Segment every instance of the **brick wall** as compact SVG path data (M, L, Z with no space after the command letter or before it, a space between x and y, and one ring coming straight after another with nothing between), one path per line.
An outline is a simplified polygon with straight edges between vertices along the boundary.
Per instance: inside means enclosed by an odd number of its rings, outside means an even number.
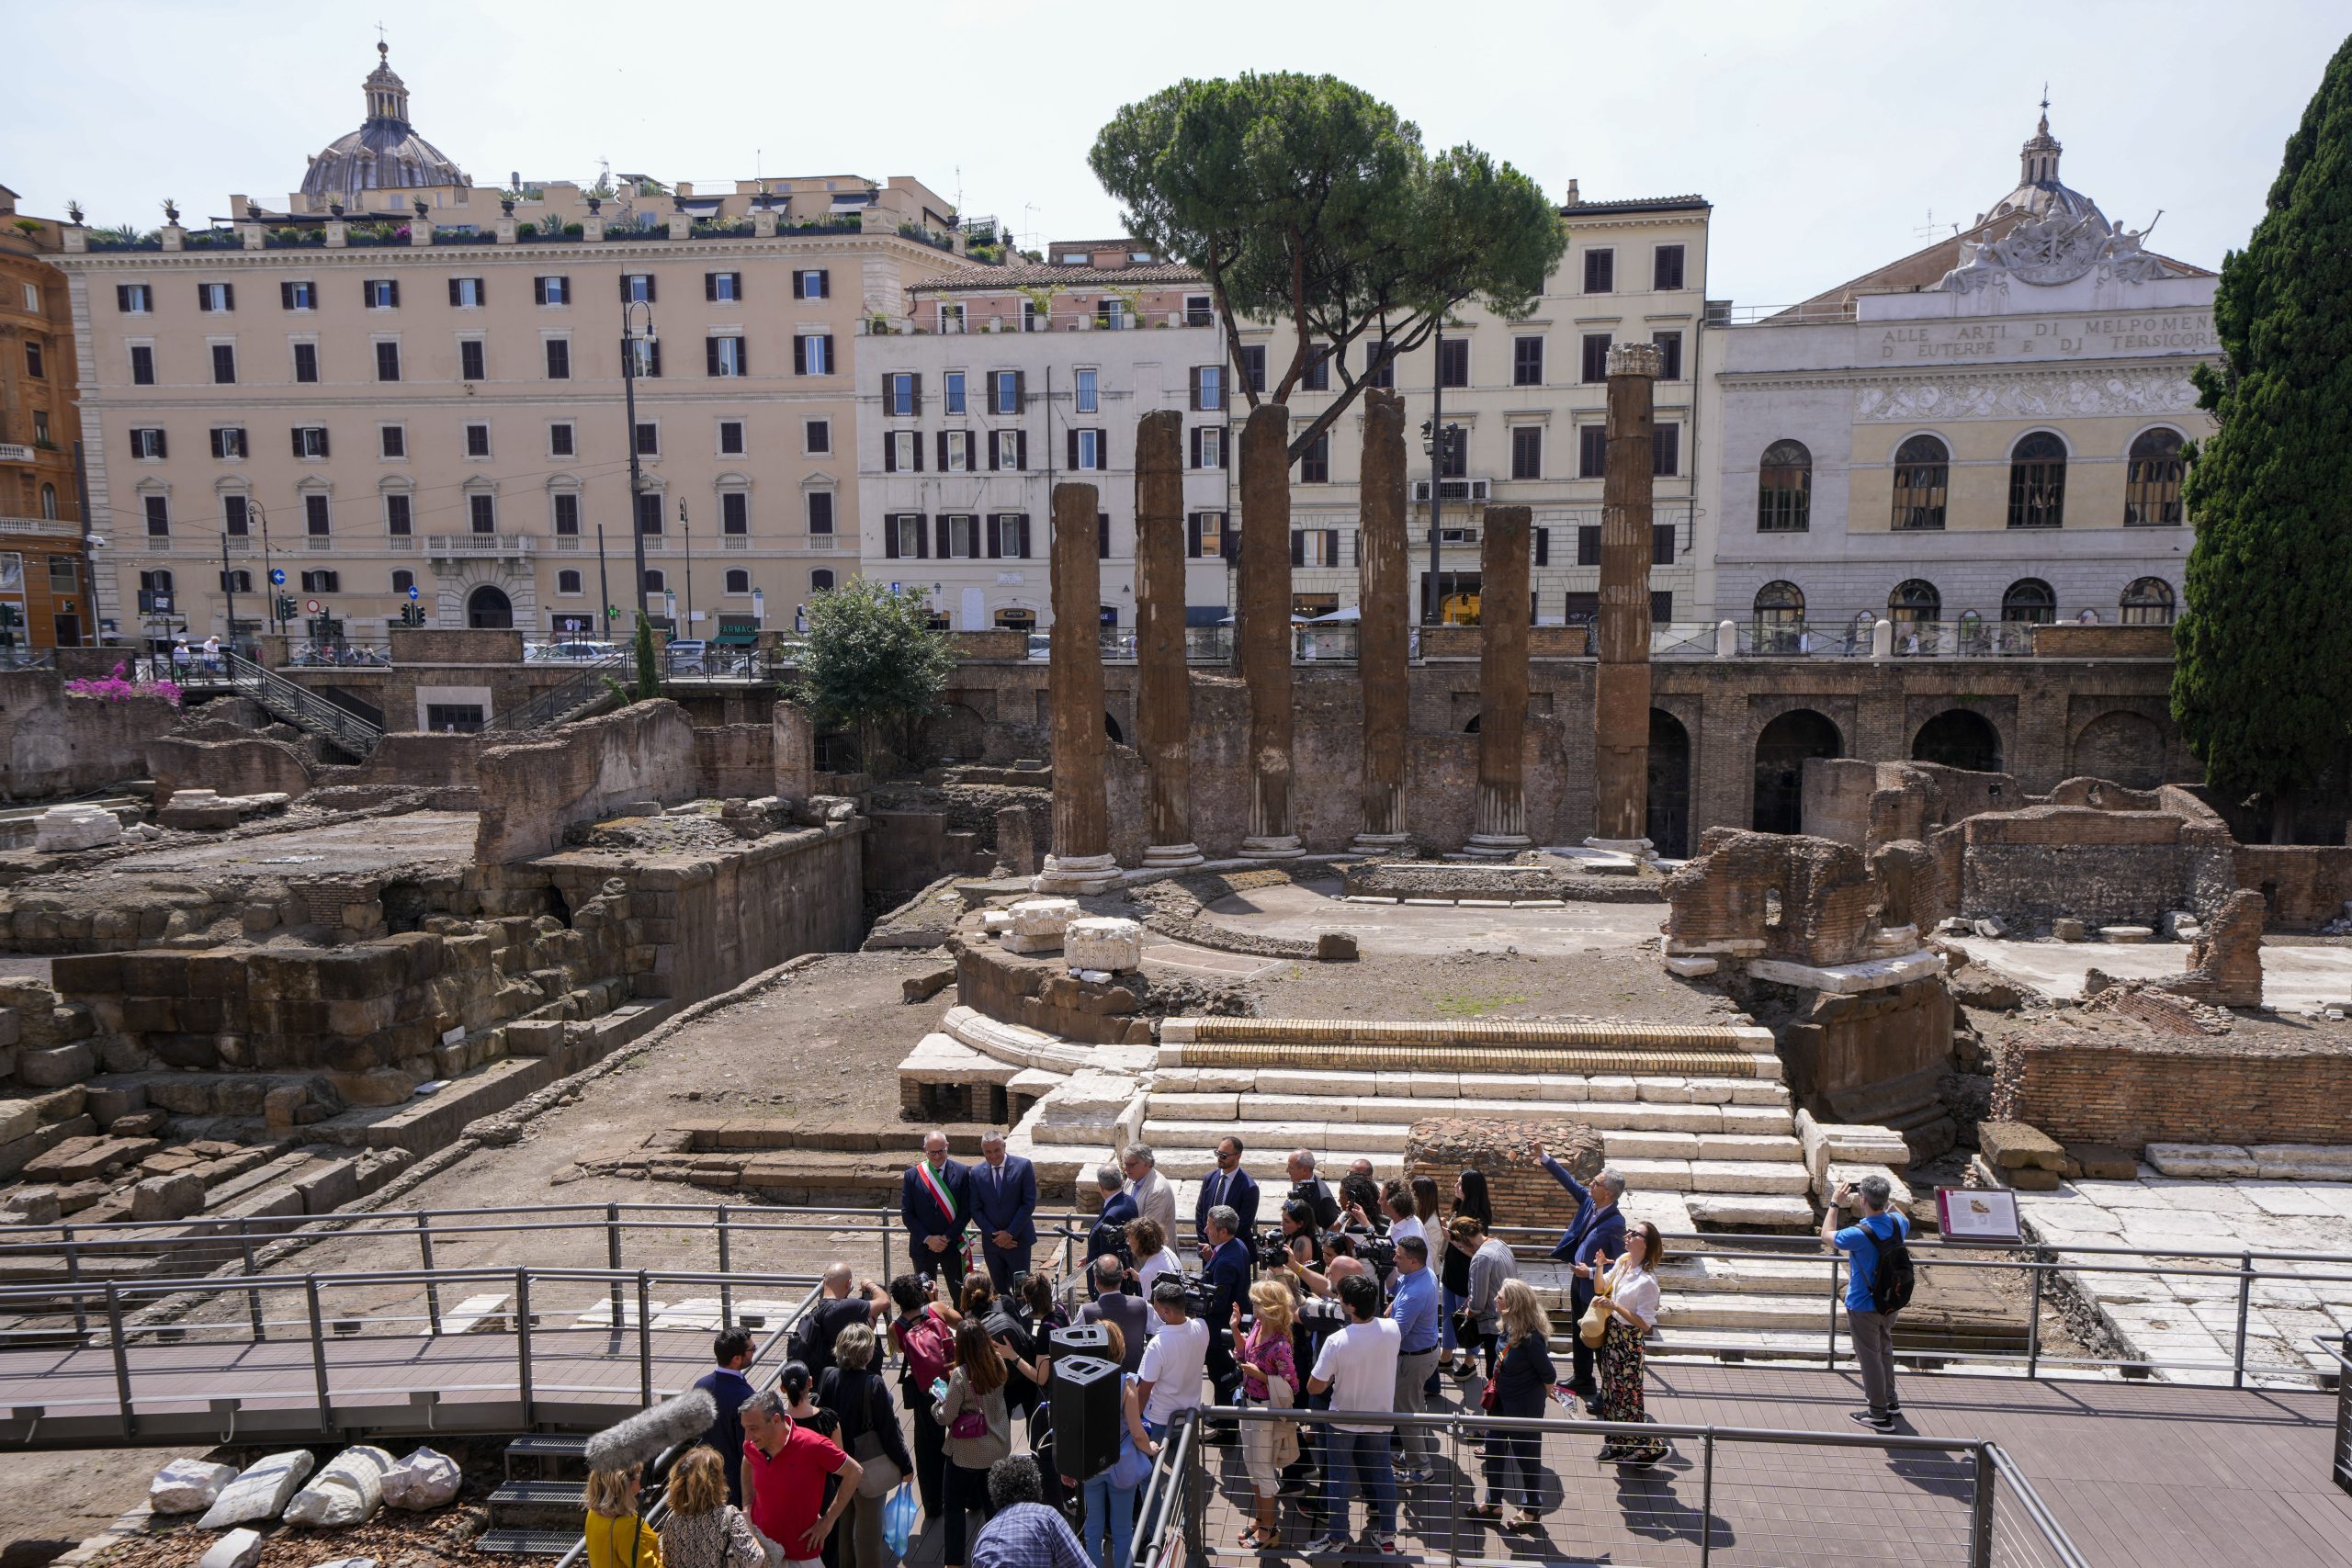
M698 794L707 798L761 798L775 793L775 736L772 722L695 728L693 734Z
M2236 885L2232 844L2224 829L2166 811L2100 810L2086 807L2041 806L2016 812L1981 815L1964 824L1960 913L1970 919L1995 917L2029 931L2040 931L2058 917L2075 917L2092 924L2154 924L2166 910L2212 911Z
M2109 1043L2071 1038L2007 1042L1996 1047L1994 1118L2028 1122L2062 1142L2091 1142L2139 1149L2149 1142L2280 1143L2352 1144L2352 1043L2337 1043L2274 1050L2224 1037L2193 1042Z
M682 804L695 795L695 744L691 725L678 705L657 699L562 728L544 740L489 749L476 765L482 807L474 859L487 865L530 859L558 849L569 826L596 820L622 804L650 800L665 805Z
M181 711L158 697L113 702L65 694L61 676L50 671L0 671L0 758L6 761L5 784L8 798L29 799L83 793L145 774L147 744L174 727Z

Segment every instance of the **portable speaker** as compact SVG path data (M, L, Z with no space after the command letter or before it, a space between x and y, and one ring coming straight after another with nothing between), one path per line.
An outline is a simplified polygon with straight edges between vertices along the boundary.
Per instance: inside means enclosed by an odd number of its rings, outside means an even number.
M1063 1355L1057 1350L1049 1387L1053 1451L1059 1472L1082 1482L1106 1470L1118 1459L1123 1371L1117 1362L1082 1355Z
M1054 1328L1049 1332L1047 1350L1053 1357L1076 1356L1109 1359L1109 1337L1107 1329L1098 1321Z

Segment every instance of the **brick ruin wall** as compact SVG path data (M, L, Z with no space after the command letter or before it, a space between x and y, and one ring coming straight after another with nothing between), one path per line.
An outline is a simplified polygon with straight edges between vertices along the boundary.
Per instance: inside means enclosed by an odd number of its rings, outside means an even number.
M695 796L695 743L691 724L679 705L657 698L564 727L546 739L517 745L492 747L481 754L476 771L482 809L474 858L482 864L497 864L533 859L560 849L567 828L608 817L618 807L645 801L675 806Z
M62 677L55 671L0 671L0 761L4 761L7 799L26 800L86 793L144 775L148 744L171 729L182 716L179 709L160 698L145 697L118 702L65 693Z
M2339 1044L2278 1049L2238 1043L2227 1036L2182 1042L2058 1039L2012 1040L1996 1047L1993 1119L2027 1122L2064 1143L2086 1142L2141 1149L2149 1142L2352 1144L2352 1046Z
M1997 918L2020 932L2044 932L2058 917L2079 918L2091 926L2116 924L2155 925L2165 911L2187 910L2211 916L2236 887L2235 846L2219 823L2191 821L2171 810L2103 810L2084 807L2052 805L1973 818L1965 823L1960 914L1970 919Z
M775 731L771 723L698 726L692 729L697 795L707 798L762 798L774 794L775 772Z

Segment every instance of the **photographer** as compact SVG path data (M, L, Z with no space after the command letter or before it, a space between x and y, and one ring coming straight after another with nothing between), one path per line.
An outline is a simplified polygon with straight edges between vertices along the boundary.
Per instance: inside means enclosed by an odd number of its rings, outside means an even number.
M1360 1235L1385 1235L1388 1226L1388 1220L1377 1184L1371 1175L1351 1172L1340 1182L1339 1198L1342 1211L1342 1227Z
M1329 1186L1316 1174L1316 1157L1310 1150L1300 1148L1293 1151L1286 1160L1286 1172L1293 1183L1287 1200L1307 1203L1314 1227L1329 1230L1338 1224L1340 1213L1340 1205Z
M1084 1262L1090 1265L1105 1254L1117 1257L1124 1268L1132 1268L1134 1260L1125 1233L1125 1226L1140 1214L1134 1199L1124 1191L1124 1179L1117 1166L1106 1164L1097 1168L1096 1179L1102 1197L1101 1212L1089 1235Z

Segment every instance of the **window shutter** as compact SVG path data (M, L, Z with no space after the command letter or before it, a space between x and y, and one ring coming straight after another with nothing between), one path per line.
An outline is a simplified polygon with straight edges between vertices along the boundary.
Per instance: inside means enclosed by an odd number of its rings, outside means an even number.
M644 275L646 303L656 303L657 279L652 274Z
M792 339L793 348L793 369L796 376L807 375L807 364L806 341L803 337L797 335Z
M650 355L649 375L658 378L662 373L661 344L657 339L649 344Z
M919 372L911 376L911 405L913 413L918 416L922 415L923 406L922 378Z
M740 336L734 340L735 366L737 377L745 377L749 376L748 355L748 338Z
M1066 468L1072 471L1077 470L1079 458L1079 435L1076 428L1070 428L1066 431L1067 458Z
M1340 530L1333 528L1325 530L1326 546L1324 558L1325 564L1335 566L1340 563L1340 557L1339 547Z
M919 433L913 433L913 438L910 444L913 460L913 471L922 472L924 468L924 445L921 440Z
M830 269L819 269L817 276L819 284L818 298L830 299Z
M1193 468L1202 468L1203 432L1201 427L1195 426L1189 431L1189 454L1188 466ZM1193 407L1197 410L1197 369L1193 372L1195 382L1195 394Z
M304 444L301 427L295 427L290 431L292 454L297 459L304 456Z
M707 301L714 301L718 299L717 281L717 273L706 272L705 278Z
M1108 559L1111 552L1111 533L1109 513L1098 512L1097 522L1098 559Z
M542 276L534 276L534 297L535 304L543 305L547 303L546 291L546 278Z
M1012 412L1017 415L1025 412L1025 372L1018 370L1013 372L1013 408Z
M916 527L917 558L929 558L927 519L921 513L915 514Z
M447 280L450 305L455 306L460 304L460 280L454 276Z
M212 308L209 287L201 282L198 286L199 311L209 311Z
M943 513L935 517L936 541L936 554L941 558L948 558L950 555L950 515Z
M234 285L231 284L222 284L222 297L224 308L232 311L235 310Z
M1031 555L1031 514L1020 513L1015 520L1018 527L1019 540L1017 554L1019 558L1029 558Z
M991 513L985 518L984 543L985 554L988 558L999 558L1001 553L1001 521L1000 515Z
M892 434L886 432L884 435L884 472L888 473L898 471L897 459L897 443Z
M1238 561L1238 531L1231 525L1228 513L1220 533L1220 557L1227 561Z
M936 441L937 448L937 470L943 473L949 471L949 435L946 431L937 432Z
M1196 412L1202 409L1202 368L1194 366L1188 370L1189 387L1189 408ZM1196 436L1194 444L1196 452L1193 466L1198 467Z
M803 273L796 268L792 274L792 297L797 299L805 298L805 285Z
M707 376L717 378L720 374L719 340L716 337L707 337L706 341L707 359Z
M125 313L130 312L130 287L126 285L116 285L116 292L119 312ZM282 284L281 287L285 291L290 306L291 284Z
M1533 555L1533 564L1539 566L1549 565L1549 527L1539 527L1534 530Z
M834 339L832 334L822 334L823 354L826 374L831 374L837 363L834 353Z
M885 372L881 378L882 409L885 418L894 415L894 373Z
M376 305L376 283L371 280L363 280L363 305L371 308Z
M743 273L739 272L729 274L731 291L735 301L740 302L744 299Z
M1295 568L1305 565L1304 531L1294 529L1291 535L1291 563Z
M1202 514L1196 512L1187 514L1187 555L1189 558L1200 558L1202 547Z
M885 528L885 558L897 558L899 555L898 526L899 519L895 515L886 514L884 519Z
M1015 458L1014 467L1016 470L1024 471L1028 468L1025 429L1014 432L1015 443ZM1025 531L1023 555L1026 556L1025 538Z
M997 471L999 468L999 433L991 431L987 434L987 447L988 466L989 471Z
M631 289L630 276L625 273L618 277L620 300L626 304L631 301Z

